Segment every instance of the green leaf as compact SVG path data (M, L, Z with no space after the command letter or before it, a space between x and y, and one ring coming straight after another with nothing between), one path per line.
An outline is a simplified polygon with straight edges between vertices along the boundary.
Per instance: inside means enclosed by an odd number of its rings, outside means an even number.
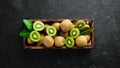
M28 29L31 31L33 30L33 23L31 21L24 19L23 20L23 21L27 28Z
M29 38L30 31L26 29L25 29L19 33L20 36L25 38Z
M92 31L93 33L93 28L90 28L86 30L81 32L80 34L83 35L87 35L91 33Z
M82 32L83 32L91 28L89 27L84 27L79 31Z

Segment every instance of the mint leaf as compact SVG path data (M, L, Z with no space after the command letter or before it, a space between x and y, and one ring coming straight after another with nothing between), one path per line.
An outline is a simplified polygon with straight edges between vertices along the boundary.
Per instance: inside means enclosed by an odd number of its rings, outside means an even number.
M30 31L26 29L25 29L19 33L20 36L25 38L29 38Z
M89 27L84 27L79 31L82 32L83 32L91 28Z
M79 34L83 35L87 35L91 33L92 31L93 33L93 28L90 28L84 31L80 31L82 32Z
M31 31L33 30L33 23L31 21L24 19L23 20L23 21L27 28L28 29Z

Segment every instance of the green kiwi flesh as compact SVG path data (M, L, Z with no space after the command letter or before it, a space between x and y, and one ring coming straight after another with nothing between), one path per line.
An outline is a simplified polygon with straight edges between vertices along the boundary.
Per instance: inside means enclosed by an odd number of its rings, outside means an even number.
M80 21L76 22L75 27L81 30L86 24L84 20L78 20Z
M36 42L40 41L40 33L37 31L32 31L29 36L31 41Z
M33 25L33 29L37 31L42 31L44 29L44 25L43 22L39 21L35 21Z
M77 38L80 34L80 32L78 28L72 28L70 31L70 36L74 38Z
M48 36L55 36L57 32L57 29L53 26L48 26L46 29L46 34L47 32Z
M67 37L65 41L65 45L69 48L72 48L74 45L74 39L71 37Z

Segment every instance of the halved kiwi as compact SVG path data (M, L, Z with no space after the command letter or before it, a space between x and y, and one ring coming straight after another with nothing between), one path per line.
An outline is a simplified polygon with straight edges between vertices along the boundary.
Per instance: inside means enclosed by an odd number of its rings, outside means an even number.
M31 35L29 36L31 41L36 42L40 41L40 33L37 31L33 31L29 34Z
M57 29L53 26L48 26L46 29L46 34L47 32L48 36L55 36L57 32Z
M43 22L39 21L35 21L33 25L33 29L37 31L42 31L44 29L44 25Z
M76 22L75 27L81 30L86 24L84 20L80 20Z
M80 34L80 32L78 28L72 28L70 31L70 36L74 38L77 38Z
M74 45L74 39L71 37L67 37L65 41L65 45L69 48L72 48Z

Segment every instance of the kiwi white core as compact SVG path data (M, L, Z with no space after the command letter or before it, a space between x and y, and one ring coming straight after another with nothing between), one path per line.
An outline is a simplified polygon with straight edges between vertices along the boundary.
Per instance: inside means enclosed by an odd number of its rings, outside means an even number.
M50 29L50 33L53 33L53 31L54 30Z
M32 35L34 36L32 37L37 38L37 35L35 34Z
M79 24L78 27L81 27L82 25L83 24Z
M68 44L71 44L71 42L72 41L68 40Z
M73 35L76 35L76 32L74 30Z
M40 24L35 27L41 28L42 26Z

